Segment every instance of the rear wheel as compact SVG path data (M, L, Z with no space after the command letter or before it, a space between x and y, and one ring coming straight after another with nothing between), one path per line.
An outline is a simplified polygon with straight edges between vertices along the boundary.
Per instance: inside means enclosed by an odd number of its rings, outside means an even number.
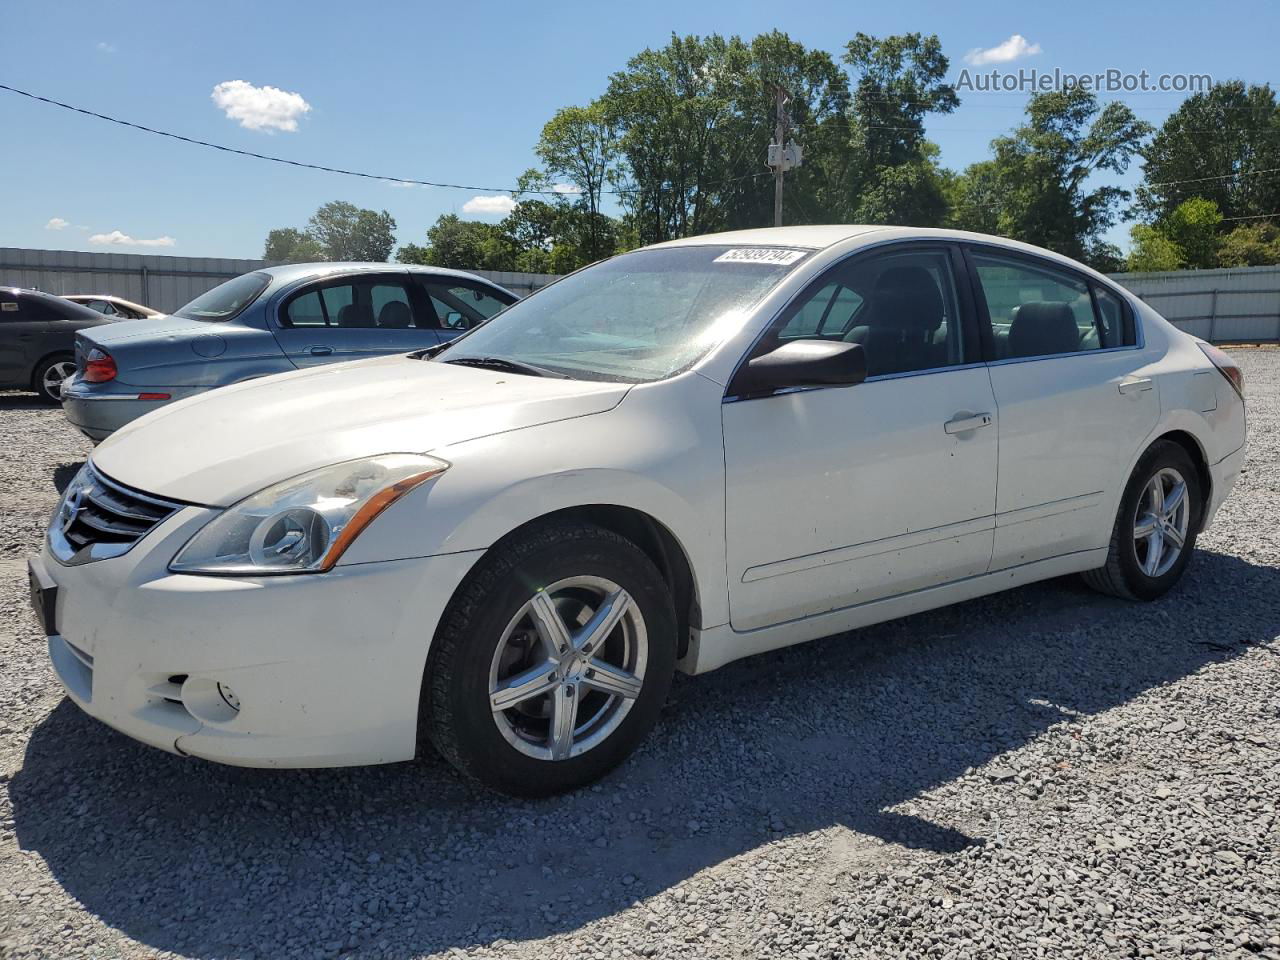
M61 384L75 372L75 361L70 355L59 355L42 361L35 371L33 377L33 388L46 403L57 404L61 402Z
M1136 466L1124 493L1113 531L1106 566L1083 574L1087 583L1100 591L1128 599L1153 600L1165 594L1178 581L1190 560L1201 518L1202 493L1197 469L1184 449L1170 441L1159 441L1151 447Z
M569 790L599 778L629 755L652 727L668 691L674 667L676 633L674 607L664 579L647 556L631 542L607 530L583 523L547 526L495 551L452 601L435 639L424 679L423 730L443 756L467 776L511 795L540 796Z

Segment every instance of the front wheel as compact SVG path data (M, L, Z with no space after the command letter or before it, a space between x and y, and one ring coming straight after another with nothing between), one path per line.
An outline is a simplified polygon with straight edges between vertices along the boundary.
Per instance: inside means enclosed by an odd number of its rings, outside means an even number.
M545 526L495 550L452 600L435 638L424 678L422 726L440 753L465 775L510 795L542 796L570 790L601 777L628 756L654 725L670 685L675 662L676 622L671 595L662 576L644 552L621 536L586 523Z
M1176 584L1190 560L1201 520L1202 493L1198 471L1185 450L1176 443L1161 441L1153 445L1139 461L1125 489L1113 531L1106 566L1084 574L1085 581L1097 590L1127 599L1154 600L1163 595Z
M43 401L50 404L59 404L61 400L61 390L63 382L76 372L74 359L68 356L56 356L42 361L35 371L33 378L33 387Z

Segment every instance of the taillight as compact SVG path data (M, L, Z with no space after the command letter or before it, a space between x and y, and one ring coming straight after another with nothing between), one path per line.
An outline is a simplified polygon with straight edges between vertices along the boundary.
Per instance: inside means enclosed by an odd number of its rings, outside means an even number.
M1244 383L1243 372L1228 354L1216 347L1203 341L1197 341L1198 345L1215 367L1231 384L1238 395L1243 399Z
M117 375L117 366L111 355L97 347L91 349L87 355L82 379L86 382L93 383L102 383L114 379Z

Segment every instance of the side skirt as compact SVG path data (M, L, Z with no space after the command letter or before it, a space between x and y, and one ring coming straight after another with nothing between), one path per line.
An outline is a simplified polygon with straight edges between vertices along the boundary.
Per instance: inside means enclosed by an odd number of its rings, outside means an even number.
M1101 567L1106 562L1107 548L1099 548L1033 562L775 625L745 632L734 631L728 624L692 632L688 654L677 664L680 671L690 674L704 673L745 657L945 606L1038 581Z

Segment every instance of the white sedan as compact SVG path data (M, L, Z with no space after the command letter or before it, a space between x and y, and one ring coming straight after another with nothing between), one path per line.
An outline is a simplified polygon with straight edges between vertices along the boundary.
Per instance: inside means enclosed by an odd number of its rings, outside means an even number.
M1067 573L1119 597L1154 601L1183 576L1197 539L1231 489L1246 451L1242 374L1224 353L1180 331L1103 275L1047 251L982 235L905 228L826 226L749 231L679 240L618 256L560 280L444 347L263 378L175 403L138 420L104 442L68 487L30 576L53 664L70 697L87 712L132 737L171 752L244 766L328 766L409 760L429 741L464 774L509 794L542 795L589 783L623 760L654 725L675 669L697 674L749 655Z

